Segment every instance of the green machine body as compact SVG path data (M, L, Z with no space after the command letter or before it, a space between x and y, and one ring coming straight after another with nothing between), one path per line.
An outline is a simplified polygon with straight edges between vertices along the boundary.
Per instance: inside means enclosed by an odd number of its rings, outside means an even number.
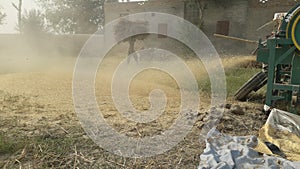
M257 61L261 62L266 65L267 79L266 105L267 109L270 108L277 107L279 101L283 105L293 113L299 113L300 101L300 3L299 3L289 11L287 13L281 21L281 24L278 31L272 36L267 39L266 43L263 43L260 39L257 54Z

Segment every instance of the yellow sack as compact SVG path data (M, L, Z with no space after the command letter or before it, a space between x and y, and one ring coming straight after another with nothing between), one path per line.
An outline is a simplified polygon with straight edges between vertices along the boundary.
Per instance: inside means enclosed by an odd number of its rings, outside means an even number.
M287 159L291 161L300 161L300 116L283 111L275 109L273 109L265 125L260 129L258 139L258 144L255 150L265 154L274 155L270 149L266 146L264 142L269 142L275 145L285 154Z

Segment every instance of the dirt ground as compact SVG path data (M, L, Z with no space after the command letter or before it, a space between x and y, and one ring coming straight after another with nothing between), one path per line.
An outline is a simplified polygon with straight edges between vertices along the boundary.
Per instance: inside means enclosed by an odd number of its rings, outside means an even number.
M24 68L5 66L13 69L2 71L0 75L0 168L127 168L196 168L199 163L199 156L205 147L205 142L199 142L199 135L209 113L210 97L208 93L200 92L201 101L197 121L192 130L182 142L166 153L154 157L137 159L125 158L112 154L97 146L83 131L75 113L72 97L72 78L75 59L71 58L57 59L53 58L46 60L34 61L29 58L23 60ZM100 67L96 80L96 94L98 105L108 123L117 131L131 137L140 138L161 133L172 125L180 108L180 93L175 81L165 73L153 70L143 72L134 79L130 87L130 99L137 110L144 111L149 109L148 95L154 89L159 88L166 93L168 100L166 108L162 116L150 124L142 124L133 122L123 118L115 108L111 95L110 80L115 69L122 57L108 57ZM229 97L227 101L228 105L218 127L220 131L234 135L257 135L257 132L266 120L266 116L262 112L262 105L259 101L255 103L240 103ZM238 66L253 67L253 57L223 58L224 69ZM186 61L198 81L205 80L207 75L203 66L199 60L190 59ZM236 113L229 108L239 104L242 109L242 113Z

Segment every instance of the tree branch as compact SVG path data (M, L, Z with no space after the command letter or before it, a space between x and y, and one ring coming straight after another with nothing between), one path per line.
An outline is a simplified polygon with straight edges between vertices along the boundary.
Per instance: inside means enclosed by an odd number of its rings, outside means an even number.
M19 11L19 9L15 3L12 3L12 5L15 9Z

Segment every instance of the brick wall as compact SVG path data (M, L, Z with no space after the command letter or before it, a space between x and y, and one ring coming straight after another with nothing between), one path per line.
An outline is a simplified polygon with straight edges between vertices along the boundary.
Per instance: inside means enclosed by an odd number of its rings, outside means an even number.
M281 12L286 12L296 4L298 3L293 0L269 0L264 4L259 2L259 0L237 0L223 1L203 0L205 7L203 14L204 18L204 24L202 28L203 31L209 38L220 53L231 54L235 54L239 53L244 54L248 54L256 48L256 44L250 44L233 41L232 40L216 38L212 35L216 32L216 28L218 21L229 21L229 36L233 36L253 40L257 40L264 37L272 32L274 26L271 25L259 31L256 31L259 27L272 20L274 13ZM157 12L163 12L173 14L178 16L184 18L184 0L153 0L140 6L137 2L123 3L105 3L105 16L106 22L108 22L119 17L124 14L129 14L139 12L146 12L150 11ZM161 43L161 45L165 45L168 43ZM160 44L156 44L156 46L160 46Z

